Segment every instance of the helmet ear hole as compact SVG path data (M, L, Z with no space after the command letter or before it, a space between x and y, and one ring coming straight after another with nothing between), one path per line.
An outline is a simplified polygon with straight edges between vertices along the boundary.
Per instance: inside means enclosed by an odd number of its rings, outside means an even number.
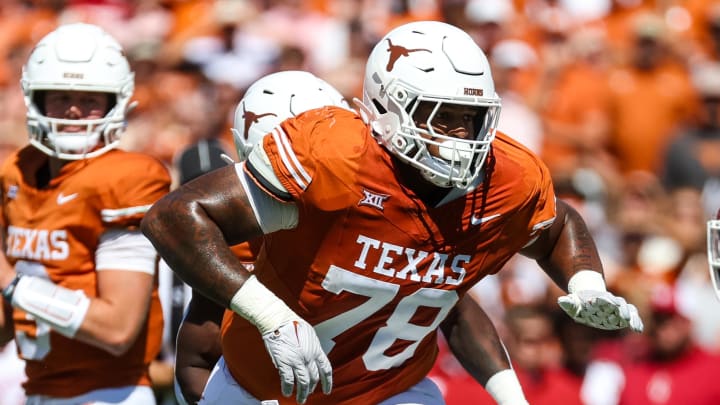
M406 99L408 98L408 95L405 89L399 88L395 90L394 96L400 105L404 104Z
M386 114L387 112L386 108L380 103L377 99L373 98L372 101L373 104L376 109L380 115Z

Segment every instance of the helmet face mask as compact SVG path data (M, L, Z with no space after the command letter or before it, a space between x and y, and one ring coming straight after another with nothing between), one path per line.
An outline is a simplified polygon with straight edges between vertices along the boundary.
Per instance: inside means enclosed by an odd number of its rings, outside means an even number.
M464 188L470 186L478 179L494 138L501 107L500 100L495 91L487 58L471 38L460 29L441 22L423 21L404 25L390 32L373 49L367 63L364 87L364 104L369 113L370 124L379 142L401 160L420 170L424 178L436 186ZM425 125L417 126L416 110L421 103L434 103L436 112L449 105L476 107L479 114L475 128L477 134L464 139L438 133L434 130L435 114L431 114ZM441 153L432 154L433 149Z
M336 89L323 80L308 72L302 71L282 71L265 76L254 83L250 86L236 108L233 132L236 149L240 161L245 160L255 145L278 124L286 119L312 109L333 105L350 110L348 103Z
M78 23L61 26L42 39L33 50L23 69L21 84L27 109L26 117L30 143L48 155L66 160L75 160L95 157L116 147L126 126L126 115L134 88L134 75L119 43L103 30L94 25ZM50 118L46 115L42 104L44 92L49 90L109 93L113 101L104 117L93 119ZM63 126L83 126L85 130L74 132L62 132Z
M445 100L426 95L419 95L413 102L408 113L409 119L401 125L400 132L394 139L403 139L403 145L414 146L415 150L406 149L401 155L406 161L420 165L424 177L439 186L448 187L456 185L465 186L461 179L474 179L478 177L488 154L495 135L495 129L499 115L499 107L479 106L472 99L466 103L458 98L449 103ZM459 107L473 112L473 123L465 129L474 131L461 138L437 129L447 126L447 122L438 116L443 110L455 109ZM432 111L428 114L419 114L419 108L424 104Z

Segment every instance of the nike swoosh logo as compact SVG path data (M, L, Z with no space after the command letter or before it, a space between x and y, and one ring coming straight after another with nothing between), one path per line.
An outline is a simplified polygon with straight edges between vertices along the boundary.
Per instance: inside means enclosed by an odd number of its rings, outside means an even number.
M500 214L495 214L485 217L479 218L473 215L471 219L471 225L476 226L489 221L498 217L502 215Z
M58 205L62 205L74 199L78 196L78 193L68 194L70 195L65 195L61 192L57 197L57 203Z

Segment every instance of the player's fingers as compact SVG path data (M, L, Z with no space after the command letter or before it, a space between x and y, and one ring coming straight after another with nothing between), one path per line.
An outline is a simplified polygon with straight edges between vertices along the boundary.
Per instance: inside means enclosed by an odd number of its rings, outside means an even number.
M295 373L295 379L297 392L296 397L298 403L302 404L306 401L309 394L310 381L309 370L305 364L297 364L294 369Z
M644 328L643 322L639 315L637 308L633 304L628 304L628 308L630 313L630 328L636 332L643 332Z
M308 365L308 371L310 379L309 386L309 393L314 392L317 385L319 381L319 373L318 366L316 361L311 361Z
M294 373L292 367L286 364L278 364L278 370L280 375L281 387L282 394L286 397L291 396L293 390L294 384Z
M327 357L323 354L323 355L318 357L317 361L319 372L319 376L321 383L323 393L328 394L331 392L333 383L332 372L332 367Z
M579 301L579 298L573 294L569 294L571 295L562 296L558 298L558 305L569 315L574 318L578 316L582 308L582 306Z

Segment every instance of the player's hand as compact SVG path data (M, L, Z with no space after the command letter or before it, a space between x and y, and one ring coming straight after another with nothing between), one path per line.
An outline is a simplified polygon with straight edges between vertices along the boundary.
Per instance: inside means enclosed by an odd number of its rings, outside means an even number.
M577 322L592 327L607 330L614 330L628 327L637 332L643 332L643 323L635 306L626 302L622 297L618 297L607 291L585 290L580 290L558 298L558 304L565 312Z
M297 388L296 398L298 403L303 404L315 389L319 380L322 386L322 391L326 394L330 393L332 386L332 368L326 355L323 351L319 340L312 326L300 318L281 325L278 329L264 334L263 339L268 352L275 366L279 371L281 382L281 389L284 396L291 396L294 384Z

